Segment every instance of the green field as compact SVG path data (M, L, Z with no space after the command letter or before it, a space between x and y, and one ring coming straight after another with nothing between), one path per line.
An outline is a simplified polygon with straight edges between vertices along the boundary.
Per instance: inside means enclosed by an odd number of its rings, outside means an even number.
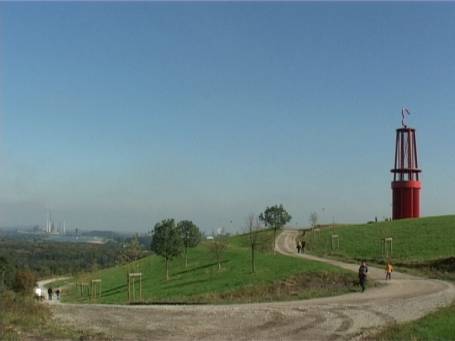
M163 258L156 256L149 256L129 265L119 266L80 276L78 280L88 282L93 279L102 279L102 296L96 303L128 303L127 284L127 272L143 272L143 300L148 303L169 302L201 303L248 302L296 299L336 295L354 290L355 274L326 264L280 255L275 256L266 250L257 253L255 274L250 272L250 251L246 242L247 235L231 237L229 247L225 255L221 271L219 271L213 255L208 251L208 240L189 251L189 266L185 269L183 258L178 258L171 262L170 269L171 280L166 281ZM73 284L64 290L63 300L67 302L89 302L88 296L82 296ZM270 245L270 231L262 232L262 237L269 240L265 245Z
M455 303L452 306L441 309L418 320L403 324L393 325L386 329L381 333L374 336L372 339L384 341L394 340L399 341L403 340L426 341L436 340L439 341L451 341L455 340Z
M329 256L358 261L362 259L378 263L382 263L384 259L381 248L381 238L393 237L393 245L392 258L395 263L406 265L430 265L437 260L448 260L455 256L455 216L443 216L375 223L360 225L347 225L323 228L317 233L306 232L306 238L309 252L323 256ZM331 250L331 234L337 234L339 238L339 250Z

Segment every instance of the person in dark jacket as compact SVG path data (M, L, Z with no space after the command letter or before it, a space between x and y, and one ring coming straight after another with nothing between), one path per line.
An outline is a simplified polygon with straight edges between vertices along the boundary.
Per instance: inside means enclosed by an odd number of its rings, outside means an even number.
M53 291L51 287L49 287L48 290L48 298L51 302L52 298Z
M368 267L365 260L363 260L359 268L358 274L359 276L359 283L362 289L362 292L366 291L365 290L365 289L367 278Z

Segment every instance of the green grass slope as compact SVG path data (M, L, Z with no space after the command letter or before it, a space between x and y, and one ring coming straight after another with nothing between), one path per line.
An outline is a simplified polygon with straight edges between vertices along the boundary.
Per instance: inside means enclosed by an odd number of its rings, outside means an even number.
M355 274L326 264L280 255L275 256L267 251L258 252L256 259L256 273L250 272L250 252L247 242L247 235L232 237L222 265L222 270L218 271L217 264L208 249L209 241L205 241L196 248L189 250L189 267L185 268L183 258L178 258L171 262L170 267L171 280L166 281L163 258L156 256L150 256L131 264L111 268L83 275L81 279L88 281L98 278L102 280L102 296L96 303L127 303L127 282L126 277L128 272L143 272L143 298L145 302L196 302L203 303L269 301L334 295L352 291ZM64 290L64 302L89 302L89 297L80 295L73 284ZM261 234L269 240L270 231L266 231Z
M329 255L352 260L359 260L363 258L380 263L383 259L380 239L387 237L393 237L392 257L394 262L407 264L431 262L440 259L450 259L455 256L455 216L442 216L374 223L362 225L340 226L333 228L322 228L319 236L308 231L305 236L310 252L320 255ZM338 234L340 245L339 250L331 250L331 234Z
M403 340L424 341L436 340L439 341L451 341L455 340L455 303L447 308L443 308L418 320L408 323L393 325L383 331L379 334L374 335L371 339L373 340L388 341L399 341Z
M381 239L388 237L393 237L392 261L401 270L417 270L419 274L450 280L455 280L455 215L410 219L359 225L345 225L332 228L322 228L319 233L306 232L305 237L310 253L353 261L359 261L363 259L375 263L384 263L385 259L382 253ZM455 306L451 305L414 322L390 325L381 332L371 337L372 340L455 340ZM331 234L338 234L340 243L339 249L331 250Z

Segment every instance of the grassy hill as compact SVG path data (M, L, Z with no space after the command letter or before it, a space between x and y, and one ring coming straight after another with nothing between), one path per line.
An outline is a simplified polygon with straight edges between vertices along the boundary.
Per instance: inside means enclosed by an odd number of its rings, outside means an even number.
M127 282L126 277L128 272L143 272L143 297L145 302L196 302L201 303L270 301L336 295L354 290L355 274L326 264L279 255L275 256L266 248L257 253L256 266L256 274L250 272L250 251L248 247L246 235L230 237L230 244L224 258L221 271L218 271L217 264L208 249L209 241L205 241L195 248L189 251L189 266L185 269L183 257L173 260L170 268L171 280L165 281L163 258L156 256L150 256L128 265L114 267L80 276L79 280L89 281L98 278L102 280L102 296L96 303L127 303ZM73 284L64 290L64 301L69 302L89 302L89 298L80 294ZM270 245L270 231L263 231L261 239L268 242L262 245Z
M393 240L392 261L401 271L416 270L421 274L455 281L455 215L409 219L360 225L349 225L321 228L319 233L306 232L304 238L307 242L307 248L310 253L357 262L364 258L369 262L381 264L386 260L382 253L381 239L391 237ZM378 334L371 337L372 340L453 340L455 336L453 330L455 305L452 305L416 321L403 324L391 325ZM336 233L339 237L339 249L331 250L331 235Z
M443 271L450 272L455 270L455 216L442 216L374 223L361 225L345 225L332 228L322 228L319 233L313 234L307 231L305 238L310 252L318 255L329 256L358 261L364 258L371 262L382 263L384 259L381 248L381 239L387 237L393 237L393 245L392 258L395 263L408 267L439 268ZM340 246L338 250L331 250L331 234L338 234Z

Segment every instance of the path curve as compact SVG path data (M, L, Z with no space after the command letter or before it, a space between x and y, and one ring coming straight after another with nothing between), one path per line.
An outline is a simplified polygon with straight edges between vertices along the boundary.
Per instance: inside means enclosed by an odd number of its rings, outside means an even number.
M42 290L42 294L44 298L43 302L50 304L60 304L61 302L62 301L58 300L55 294L52 295L53 298L50 302L48 299L48 295L47 290L49 286L49 284L53 283L57 281L62 281L70 279L72 277L66 276L62 277L49 278L47 279L37 281L37 287L41 288ZM61 290L64 287L60 287Z
M52 306L56 318L79 329L83 328L103 332L115 340L291 340L342 340L361 339L363 335L376 328L392 322L402 322L416 319L440 307L450 304L455 298L455 287L450 283L438 280L432 280L394 272L393 279L384 286L368 290L364 293L354 293L333 297L287 302L224 305L178 306L142 306L63 304ZM297 255L295 251L295 241L298 231L285 230L277 237L277 248L282 254L325 262L350 270L357 271L357 265L305 255ZM370 266L369 277L381 281L384 276L384 271Z

